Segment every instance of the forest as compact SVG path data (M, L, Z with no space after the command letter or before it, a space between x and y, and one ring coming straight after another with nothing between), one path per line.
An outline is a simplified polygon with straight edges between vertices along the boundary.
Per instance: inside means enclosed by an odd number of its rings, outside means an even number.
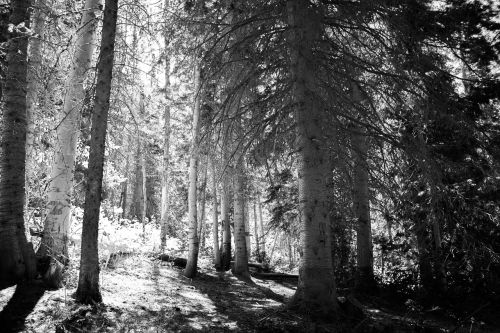
M0 332L500 332L500 2L491 0L0 0Z

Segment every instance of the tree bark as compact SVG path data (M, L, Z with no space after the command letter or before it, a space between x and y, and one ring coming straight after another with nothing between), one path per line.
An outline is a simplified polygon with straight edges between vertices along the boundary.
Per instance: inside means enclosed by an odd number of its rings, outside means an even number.
M197 271L197 265L199 249L199 242L197 224L197 181L199 150L200 114L201 94L201 71L199 59L195 59L194 80L194 103L193 112L192 135L192 139L190 155L189 174L188 205L189 227L189 248L188 261L184 273L185 276L191 278L195 276Z
M251 255L251 241L250 220L250 214L249 203L247 195L245 193L244 200L245 203L244 208L244 216L245 236L246 250L247 256L247 260L250 259Z
M355 280L356 289L361 292L372 292L376 287L373 269L373 251L370 213L369 190L369 168L367 160L367 156L369 147L368 140L365 129L356 123L354 123L351 130L351 135L352 153L354 161L353 180L353 209L357 223L356 232L357 236L356 240L357 248L357 268ZM357 84L352 83L352 94L353 102L358 109L363 101L358 85Z
M213 245L214 265L217 271L219 271L222 269L221 260L221 254L219 246L219 239L218 216L218 209L217 186L217 175L216 170L215 159L212 154L211 159L211 164L212 186L213 208L213 224L212 229Z
M208 167L206 162L208 162L208 156L204 156L201 160L202 160L202 164L201 179L199 189L199 200L198 209L199 207L198 214L199 219L198 226L198 232L200 243L201 250L203 249L205 244L205 229L206 197L206 193L207 177Z
M29 28L29 2L25 0L11 0L11 12L9 22L15 26L9 34L7 57L7 68L4 82L2 82L2 111L0 127L0 263L0 289L17 283L26 278L30 279L34 278L36 269L33 248L26 238L24 221L25 185L26 133L27 129L26 109L27 65L28 34L22 23Z
M294 0L287 2L289 29L289 40L291 56L292 95L295 111L295 121L297 137L297 146L299 154L299 211L301 222L301 240L303 251L299 273L300 278L296 292L291 301L290 306L321 316L332 317L337 313L338 308L331 254L330 230L328 218L327 181L329 175L325 139L321 136L324 132L322 126L324 119L324 111L315 95L315 67L312 62L314 58L313 51L315 41L319 39L321 31L319 14L316 9L308 0Z
M27 76L27 108L26 112L27 120L26 147L26 187L25 210L25 217L26 223L28 223L29 213L29 203L30 195L29 180L32 176L32 156L35 132L35 114L36 104L38 100L39 86L40 75L42 71L42 58L41 54L42 40L42 36L45 30L47 18L47 12L52 4L52 1L45 1L37 0L34 4L35 11L33 17L33 24L32 31L34 35L30 40L28 50L29 60L28 64L29 66Z
M71 205L73 186L75 156L81 121L81 104L84 98L84 82L87 71L91 68L91 64L95 41L95 33L98 23L97 17L100 10L100 0L86 0L74 48L74 57L71 70L66 82L66 90L63 108L63 112L58 116L59 120L56 130L55 151L54 162L51 172L51 180L48 195L48 213L44 225L44 232L37 256L42 257L49 256L63 263L68 263L68 253L67 248L68 236L71 220Z
M128 206L129 202L128 198L129 194L129 184L130 162L130 142L131 144L130 136L127 132L125 135L124 154L126 155L125 168L124 174L126 179L124 181L122 185L120 206L122 210L121 217L123 219L128 218Z
M140 216L142 224L142 237L144 241L146 236L145 234L145 230L147 210L147 186L146 157L146 150L142 141L141 144L141 151L140 162L142 182L142 193L141 200L142 198L141 212Z
M118 0L106 0L105 4L99 62L97 66L97 79L95 100L93 109L87 185L85 199L82 234L81 255L79 279L75 297L79 303L90 304L102 302L102 298L99 288L98 228L101 199L107 125L110 99L115 39L117 22Z
M260 228L261 232L260 239L261 249L262 247L263 259L262 257L263 260L266 254L266 243L264 226L262 210L262 204L260 198L260 194L257 198L258 202L259 218Z
M260 255L259 234L258 229L258 225L257 208L257 204L255 200L253 203L253 207L254 225L254 236L256 247L256 256L259 261Z
M169 180L170 148L170 134L171 130L170 121L171 116L170 113L170 104L171 100L170 93L170 57L165 49L165 98L166 102L164 112L163 139L163 161L161 173L161 205L160 222L161 228L160 237L161 251L163 252L165 247L166 241L167 230L169 222L168 218L168 214L170 202L169 191ZM165 48L167 48L169 41L165 32L164 40L165 42ZM165 0L165 11L166 13L168 0Z
M223 230L222 259L222 267L223 271L227 271L230 269L231 255L231 237L230 214L230 191L228 170L224 170L223 179L221 201L221 213Z
M250 279L248 264L247 239L245 224L246 196L245 192L244 173L244 160L243 156L240 156L236 164L234 176L234 229L235 255L234 274L246 279Z
M423 290L428 293L434 291L434 281L432 267L430 250L432 246L427 228L425 221L424 221L415 226L415 233L417 241L418 255L419 268L420 282Z
M294 260L292 244L291 235L286 235L288 252L289 262L289 269L291 269L293 268Z

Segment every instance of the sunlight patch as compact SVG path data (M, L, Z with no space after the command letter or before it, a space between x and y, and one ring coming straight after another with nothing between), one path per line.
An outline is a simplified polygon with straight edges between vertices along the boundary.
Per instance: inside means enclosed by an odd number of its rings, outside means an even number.
M0 291L0 309L4 310L3 309L7 304L12 297L15 292L16 288L16 285L13 286L8 288L6 288Z

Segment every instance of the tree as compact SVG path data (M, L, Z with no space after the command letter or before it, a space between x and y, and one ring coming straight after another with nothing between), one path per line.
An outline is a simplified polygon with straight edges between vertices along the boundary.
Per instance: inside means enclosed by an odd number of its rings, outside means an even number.
M208 171L208 155L203 155L201 158L202 163L201 172L201 178L199 183L198 194L199 201L198 206L198 214L197 212L198 220L198 235L200 243L200 246L203 250L205 243L205 228L206 220L205 222L206 204L207 173Z
M262 212L262 203L260 199L260 195L257 196L258 208L259 217L260 233L261 231L259 241L260 245L262 248L262 252L263 256L258 258L261 258L265 257L266 251L266 236L265 238L266 233L264 229L263 215Z
M10 4L11 10L9 21L13 26L8 39L8 49L6 59L7 67L2 85L2 111L0 127L0 264L0 289L17 283L26 278L30 279L34 277L36 269L33 248L26 238L24 222L26 138L27 126L26 112L27 108L26 99L27 75L28 63L27 58L28 52L29 2L24 0L12 0Z
M245 225L247 205L246 204L246 188L245 179L244 158L241 153L236 162L234 173L234 231L235 253L234 268L233 273L245 279L250 279L248 264L247 233Z
M229 174L229 170L223 171L222 180L221 207L221 213L223 233L222 246L222 270L227 272L230 268L231 256L231 235L230 206L231 201L230 198L230 184L229 182L230 178Z
M256 247L256 256L258 260L261 257L260 252L260 247L259 240L260 242L259 235L258 226L257 207L256 199L254 199L253 204L253 209L254 229L254 235Z
M165 100L163 133L163 155L161 175L161 200L160 223L161 226L160 245L163 252L166 241L167 230L169 223L169 203L170 205L169 189L170 151L170 136L171 128L170 121L171 123L170 108L171 99L170 84L170 56L168 52L168 47L170 42L167 27L166 15L168 10L168 0L165 0L164 6L165 20L164 32L165 56Z
M356 231L357 235L357 263L356 288L360 291L370 292L375 286L373 267L373 251L370 213L369 190L369 167L367 162L369 146L369 140L366 129L359 125L359 123L353 122L351 133L351 141L354 167L353 168L353 205L355 217L357 221ZM352 83L352 98L355 108L361 109L363 100L357 83Z
M188 214L189 216L189 251L187 264L184 271L184 275L191 278L196 276L199 247L199 241L197 223L197 179L199 156L199 152L200 114L200 107L202 95L201 68L200 59L196 58L195 60L194 79L194 94L193 109L192 132L192 139L190 151L189 170Z
M143 240L145 236L145 229L146 221L148 196L147 191L147 181L146 162L147 156L146 145L143 133L141 131L140 124L137 124L136 131L137 138L136 139L136 144L137 148L136 155L135 190L134 192L135 214L142 224ZM143 91L141 90L139 102L139 119L141 119L140 123L143 123L145 116L145 96Z
M105 151L106 136L110 98L114 53L118 6L118 0L106 0L105 4L100 52L97 68L97 81L95 98L92 116L91 143L90 148L87 186L86 191L83 221L81 255L79 279L75 297L79 303L90 304L103 301L99 288L98 228L100 207L102 196L102 185Z
M32 31L34 35L30 40L28 51L29 57L29 64L27 80L27 123L28 125L26 137L26 201L25 217L26 221L28 217L29 197L29 184L28 180L31 175L33 152L35 129L35 109L38 97L40 83L39 76L41 72L42 64L42 36L46 28L47 14L53 1L36 1L34 4L35 10L33 16Z
M71 219L71 208L75 163L75 157L80 128L82 103L84 99L84 82L91 65L95 42L95 34L98 23L97 16L101 9L101 0L86 0L84 5L83 12L75 42L71 69L65 84L66 89L62 111L58 118L59 122L56 129L54 160L51 172L51 180L48 195L48 214L44 223L43 237L36 255L40 258L54 259L65 264L69 261L67 251L68 235ZM61 279L60 275L46 277L48 281L52 280L56 286Z
M316 8L307 0L294 0L287 3L289 31L289 44L291 57L292 93L293 106L295 113L296 138L299 163L299 206L301 225L301 241L303 254L300 265L298 286L290 305L294 307L315 313L319 316L326 316L337 313L338 308L331 254L330 232L327 209L328 205L327 194L328 164L326 158L323 123L325 118L324 109L316 96L318 87L315 80L314 47L321 33L320 18Z
M210 158L211 173L212 179L212 184L213 210L213 221L212 231L213 245L214 265L217 271L219 271L222 269L221 262L221 253L219 243L219 233L218 210L217 185L218 185L217 181L217 177L215 159L213 155L211 155Z

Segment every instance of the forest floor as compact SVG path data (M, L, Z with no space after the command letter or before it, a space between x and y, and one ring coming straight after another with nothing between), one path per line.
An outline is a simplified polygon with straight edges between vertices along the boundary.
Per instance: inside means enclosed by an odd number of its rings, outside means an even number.
M101 288L104 304L92 307L76 304L71 296L76 287L76 272L69 276L66 287L51 291L35 285L13 287L0 291L0 317L4 321L0 326L0 332L219 332L500 332L500 329L484 325L482 327L470 320L459 323L443 316L436 316L429 313L410 313L407 309L386 308L375 301L362 301L366 317L362 319L345 318L344 323L330 324L316 321L309 317L286 309L283 304L293 295L297 282L292 280L280 282L253 278L251 283L239 280L230 273L218 273L210 267L209 260L201 260L198 275L195 279L184 278L181 269L152 258L136 256L122 259L113 269L107 267L101 271Z

